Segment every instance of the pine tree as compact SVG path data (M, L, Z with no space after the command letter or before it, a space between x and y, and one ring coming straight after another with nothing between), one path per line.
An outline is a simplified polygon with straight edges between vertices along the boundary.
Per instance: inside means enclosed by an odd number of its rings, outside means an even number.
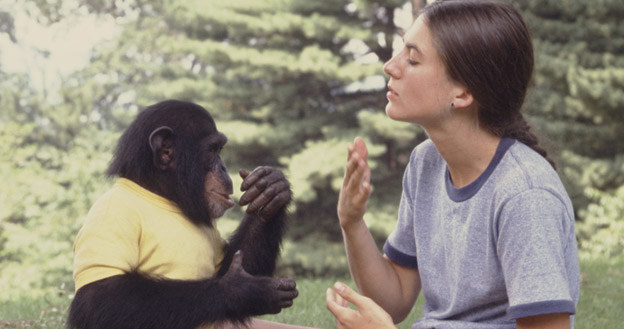
M604 236L598 231L614 229L612 233L619 242L620 251L624 246L624 239L619 228L624 220L624 208L614 203L624 187L624 27L621 23L624 16L624 2L617 0L588 1L584 0L559 1L555 0L516 0L524 12L525 19L532 30L536 55L536 71L533 88L528 98L527 109L531 115L534 123L552 143L558 156L559 172L564 178L574 202L580 222L588 218L595 223L598 216L601 225L581 225L581 244L594 236Z
M385 78L381 65L391 57L398 30L395 15L407 4L406 0L330 0L316 1L300 0L172 1L128 2L126 9L115 7L118 2L93 0L84 2L91 10L116 16L120 22L127 22L121 35L114 44L104 45L94 53L92 66L68 80L62 95L80 112L87 108L92 112L83 114L103 129L122 130L138 109L166 98L186 99L205 106L215 118L218 128L228 136L229 141L224 152L226 162L234 178L239 168L251 169L260 164L282 167L289 176L295 196L290 238L296 241L291 252L287 251L283 261L294 267L307 267L317 263L314 257L323 258L330 254L321 248L331 239L332 254L343 255L336 212L336 202L346 160L346 145L357 135L363 136L369 145L375 192L369 205L370 223L381 239L387 235L395 220L400 191L400 179L411 149L425 134L413 125L394 122L385 116ZM344 255L341 261L332 265L337 269L345 270ZM73 99L84 100L93 99L92 104L77 104ZM238 218L237 210L230 210L229 217ZM314 271L326 271L322 266Z

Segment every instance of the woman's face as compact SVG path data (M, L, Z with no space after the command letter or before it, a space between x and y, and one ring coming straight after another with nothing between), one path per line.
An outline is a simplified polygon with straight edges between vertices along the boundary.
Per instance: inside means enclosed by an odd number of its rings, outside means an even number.
M386 107L386 112L389 117L395 120L416 123L425 127L437 123L449 113L454 94L461 86L448 78L445 67L434 47L428 27L424 23L423 17L420 16L407 31L404 36L404 48L384 65L384 71L391 77L388 83L389 90L387 93L388 103Z

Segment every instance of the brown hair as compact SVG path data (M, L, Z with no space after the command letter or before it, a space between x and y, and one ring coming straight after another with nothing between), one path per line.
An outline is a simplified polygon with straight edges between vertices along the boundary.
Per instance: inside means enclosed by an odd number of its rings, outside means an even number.
M471 93L478 104L479 121L484 127L497 136L514 138L527 145L547 159L554 166L554 162L548 158L546 150L539 146L537 136L531 132L530 127L523 116L521 110L533 72L534 63L533 48L530 33L519 12L511 4L491 1L436 1L421 10L424 20L431 33L434 45L447 69L450 78L464 85Z

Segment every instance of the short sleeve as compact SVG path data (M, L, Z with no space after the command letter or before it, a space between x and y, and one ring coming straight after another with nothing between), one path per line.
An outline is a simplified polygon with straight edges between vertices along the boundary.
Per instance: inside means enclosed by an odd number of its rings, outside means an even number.
M414 230L413 195L414 186L411 185L416 183L414 180L413 169L408 165L403 178L403 189L398 214L398 221L394 230L390 235L384 245L383 250L387 257L396 263L406 267L417 268L416 246Z
M573 276L574 272L569 270L567 263L571 257L578 257L569 253L576 253L576 248L570 245L570 235L574 235L573 220L561 199L549 191L542 189L532 189L517 195L505 203L498 217L498 236L496 246L503 271L509 301L508 316L513 319L549 313L575 313L575 304L571 288L576 280Z
M76 291L85 285L105 278L126 273L138 268L140 229L140 218L123 205L114 204L113 200L108 199L97 201L90 211L83 226L76 237L74 244L74 276Z

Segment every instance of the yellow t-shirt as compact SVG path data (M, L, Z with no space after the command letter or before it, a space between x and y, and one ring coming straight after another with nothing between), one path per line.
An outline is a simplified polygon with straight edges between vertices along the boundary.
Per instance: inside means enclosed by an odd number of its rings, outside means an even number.
M206 226L199 226L190 221L174 203L143 188L131 181L122 178L93 205L74 243L74 279L77 290L87 284L98 280L136 270L147 275L164 278L183 280L197 280L212 277L216 274L217 267L223 256L222 249L224 243L217 229Z

